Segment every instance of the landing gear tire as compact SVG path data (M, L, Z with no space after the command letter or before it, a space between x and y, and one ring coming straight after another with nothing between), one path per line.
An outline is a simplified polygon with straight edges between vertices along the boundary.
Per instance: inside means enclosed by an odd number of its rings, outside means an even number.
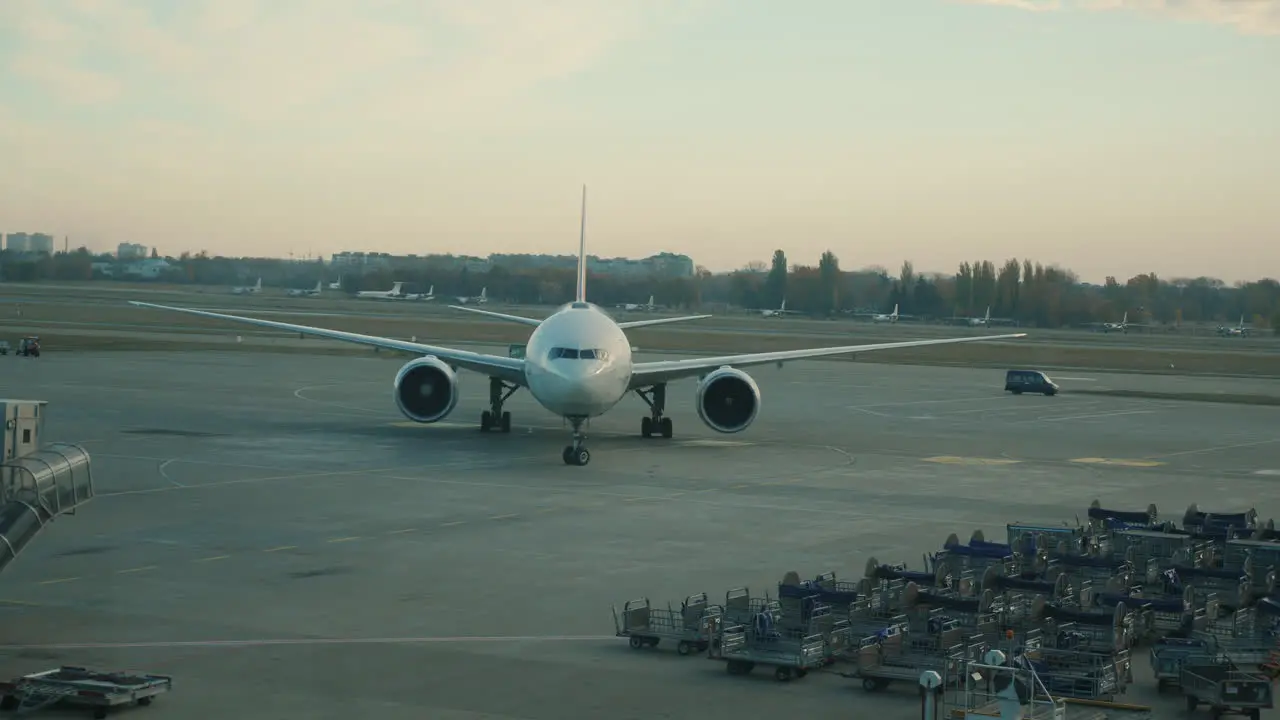
M588 464L590 460L590 454L588 450L582 447L576 448L567 445L562 454L563 459L566 465L584 466Z
M504 403L520 387L516 385L508 385L498 378L490 378L490 410L482 411L480 429L483 433L492 430L497 430L503 433L509 433L511 425L511 413L503 410Z
M640 389L634 390L649 407L651 414L641 419L641 436L646 439L650 438L657 434L666 439L670 439L673 434L673 425L671 419L665 416L665 384L659 384L647 389Z

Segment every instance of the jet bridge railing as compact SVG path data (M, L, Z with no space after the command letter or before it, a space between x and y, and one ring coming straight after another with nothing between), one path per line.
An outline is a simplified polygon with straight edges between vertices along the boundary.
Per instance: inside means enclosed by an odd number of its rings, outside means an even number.
M31 540L58 515L73 514L77 508L90 500L94 495L90 458L87 452L79 445L58 443L0 464L0 570L4 569Z

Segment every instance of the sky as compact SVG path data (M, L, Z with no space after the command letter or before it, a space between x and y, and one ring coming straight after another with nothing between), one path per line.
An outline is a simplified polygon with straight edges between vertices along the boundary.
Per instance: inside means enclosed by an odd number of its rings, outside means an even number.
M1060 264L1097 283L1108 275L1214 276L1233 281L1280 274L1280 0L735 0L0 0L0 232L48 232L103 251L121 242L230 255L313 256L345 250L408 253L576 252L581 186L588 186L587 235L591 254L638 257L662 251L685 253L715 272L732 269L784 249L792 263L813 264L829 248L847 269L913 262L918 271L952 272L961 261L1015 257Z

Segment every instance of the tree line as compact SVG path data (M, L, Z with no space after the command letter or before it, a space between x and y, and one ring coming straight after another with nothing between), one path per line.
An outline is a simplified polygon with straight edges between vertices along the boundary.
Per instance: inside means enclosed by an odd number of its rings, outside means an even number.
M818 317L889 312L896 304L901 314L927 320L982 316L989 307L992 317L1031 327L1066 327L1118 321L1127 313L1130 322L1174 326L1189 323L1234 324L1242 317L1250 326L1280 328L1280 283L1273 279L1229 285L1215 278L1162 278L1147 272L1121 281L1111 276L1101 285L1083 284L1071 270L1026 259L962 262L954 273L918 273L910 261L903 263L896 277L879 268L844 271L833 251L824 252L813 266L790 262L784 250L776 250L770 263L754 262L731 273L713 274L699 266L693 278L642 278L605 275L588 277L589 297L604 306L645 302L652 295L657 305L686 310L775 309L785 300L787 309ZM558 304L572 300L576 283L573 269L548 268L511 270L498 264L485 273L425 262L395 268L341 274L343 292L389 289L393 282L403 282L407 291L424 292L433 285L438 296L477 295L483 287L494 301L524 304ZM338 270L321 262L297 262L274 259L212 257L201 252L167 259L174 267L156 280L161 282L210 286L248 285L261 277L266 288L307 288L337 280ZM33 259L0 250L0 278L11 281L106 279L92 265L113 260L82 249Z

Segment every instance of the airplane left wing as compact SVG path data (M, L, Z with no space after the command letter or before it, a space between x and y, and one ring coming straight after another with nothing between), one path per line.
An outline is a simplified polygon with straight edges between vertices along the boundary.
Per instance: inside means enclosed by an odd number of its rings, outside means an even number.
M625 330L630 329L658 325L702 319L713 317L710 315L695 315L693 316L685 316L633 321L618 323L618 327Z
M634 366L630 389L642 388L655 384L704 374L723 366L744 367L831 356L885 350L984 341L1011 339L1026 337L1026 333L1001 335L910 341L806 349L760 353L639 363Z
M413 353L421 355L432 355L451 365L502 379L521 386L525 386L524 363L522 359L479 353L424 344L413 342L261 319L238 316L200 310L159 305L131 300L130 305L170 311L235 322L289 332L316 336L339 341Z

